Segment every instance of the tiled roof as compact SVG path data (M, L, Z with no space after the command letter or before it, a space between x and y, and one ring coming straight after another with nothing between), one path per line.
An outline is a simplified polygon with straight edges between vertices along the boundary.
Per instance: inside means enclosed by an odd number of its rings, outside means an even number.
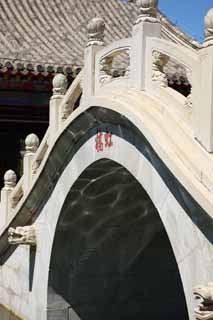
M0 61L1 67L33 70L38 72L49 71L62 71L62 68L77 68L82 66L83 58L83 49L87 41L87 24L93 17L98 16L104 18L106 25L106 43L110 43L114 40L130 36L133 23L136 19L137 13L136 5L132 2L126 3L120 0L0 0ZM174 29L175 29L164 16L163 23ZM191 42L182 32L183 40Z

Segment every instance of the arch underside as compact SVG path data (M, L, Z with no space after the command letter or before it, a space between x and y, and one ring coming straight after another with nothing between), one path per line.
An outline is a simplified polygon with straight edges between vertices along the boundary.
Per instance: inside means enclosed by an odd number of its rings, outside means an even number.
M125 168L111 160L102 159L89 166L77 180L69 192L61 212L57 226L53 245L49 275L48 320L60 315L62 319L68 319L68 313L74 310L80 319L136 319L144 317L146 319L188 319L186 304L181 281L176 261L166 232L157 211L148 195L139 183Z

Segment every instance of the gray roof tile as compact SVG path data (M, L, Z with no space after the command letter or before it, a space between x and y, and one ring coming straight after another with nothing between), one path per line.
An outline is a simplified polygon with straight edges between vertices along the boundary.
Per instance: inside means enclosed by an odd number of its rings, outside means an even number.
M0 0L0 63L4 65L8 61L12 62L14 66L17 62L28 63L32 63L35 68L39 65L47 66L52 64L56 68L59 66L82 66L83 60L83 49L87 41L87 24L93 17L98 16L103 18L106 24L105 40L107 44L114 40L130 36L133 23L136 19L137 13L137 9L134 3L126 3L119 0L17 0ZM189 41L188 37L182 33L184 40Z

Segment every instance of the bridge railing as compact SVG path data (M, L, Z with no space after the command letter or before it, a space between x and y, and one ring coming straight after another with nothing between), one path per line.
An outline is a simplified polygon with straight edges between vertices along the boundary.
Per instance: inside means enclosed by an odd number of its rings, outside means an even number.
M146 64L147 68L145 80L147 90L151 90L154 89L153 93L156 92L157 87L168 87L168 81L167 76L164 70L166 65L172 60L183 67L187 76L190 74L190 82L193 88L196 83L193 76L195 72L197 65L199 61L199 57L195 51L191 49L181 47L174 43L162 39L149 37L147 40L146 53Z
M0 212L0 233L10 222L16 214L34 184L39 177L39 175L46 161L48 154L64 125L66 125L66 120L75 108L76 104L80 99L82 92L81 86L82 76L82 72L80 72L71 85L68 90L66 90L67 84L66 76L60 74L56 76L53 82L53 95L50 100L50 116L49 127L39 146L39 138L34 134L28 135L25 140L25 151L23 161L23 175L16 185L17 178L15 172L9 169L5 174L4 179L4 186L1 191Z
M81 88L82 74L82 70L76 78L72 83L69 89L67 91L67 81L66 77L62 74L58 74L54 77L53 82L53 94L50 100L50 108L49 131L49 143L52 144L59 130L63 125L64 121L67 119L74 109L76 103L78 99L80 99L81 94L82 90Z
M154 18L153 24L143 19L133 26L132 37L113 42L112 44L105 46L102 40L104 36L97 32L101 25L101 21L97 19L93 19L93 24L89 24L89 41L85 50L84 75L84 96L87 98L98 94L99 90L111 86L118 86L138 89L149 92L162 100L163 96L165 104L173 99L173 104L178 106L181 117L188 119L192 112L193 95L193 90L196 92L196 67L199 61L199 56L195 49L183 47L167 40L161 39L161 25L159 21ZM185 73L185 79L193 89L189 92L189 96L186 98L173 89L167 90L162 90L162 88L168 88L168 76L164 70L165 67L171 60L173 64L181 65ZM93 38L96 30L96 39Z
M64 122L71 114L77 106L77 102L80 103L80 100L82 92L82 91L83 71L80 71L80 72L76 77L69 88L68 89L62 100L60 108L60 127L63 127Z
M44 158L46 154L49 147L49 128L46 132L45 136L43 138L33 159L31 168L32 172L30 173L32 176L32 180L34 180L36 175L38 172Z
M162 24L158 19L155 10L144 8L142 2L138 2L140 12L145 12L139 15L133 27L131 38L117 41L110 45L104 47L104 24L103 20L96 18L92 20L88 27L89 40L85 51L84 70L84 97L89 98L98 94L99 90L111 85L138 89L150 93L167 105L172 102L174 106L174 112L188 125L192 138L196 138L205 149L209 152L213 152L213 97L212 93L213 81L213 56L212 52L213 44L211 40L213 35L207 36L204 44L199 46L194 46L194 42L185 45L176 38L176 44L170 40L162 39ZM173 65L182 68L184 72L184 81L188 83L189 91L187 98L178 93L178 91L168 87L168 72L165 70ZM119 56L126 55L126 68L114 68L113 61ZM210 28L206 24L206 34L213 33ZM204 102L206 108L201 108Z
M161 100L164 104L169 106L171 112L178 113L180 118L186 122L195 133L196 127L195 117L196 110L194 107L197 102L196 94L199 90L199 83L197 82L196 75L197 67L199 64L199 56L196 51L190 48L184 48L176 44L163 39L149 37L147 40L146 53L146 66L145 87L147 91ZM181 66L182 72L184 72L185 81L187 82L190 87L190 91L186 97L176 90L169 87L169 81L168 76L165 70L167 66L177 68Z
M11 207L13 210L16 209L16 208L18 204L22 198L24 194L24 176L22 176L22 177L14 188L10 195L9 200L11 204Z
M109 84L110 82L114 82L118 80L122 80L123 86L126 82L126 86L128 86L130 75L130 54L132 43L132 38L128 38L113 42L113 43L108 46L103 48L96 54L95 61L95 91L97 91L105 85Z

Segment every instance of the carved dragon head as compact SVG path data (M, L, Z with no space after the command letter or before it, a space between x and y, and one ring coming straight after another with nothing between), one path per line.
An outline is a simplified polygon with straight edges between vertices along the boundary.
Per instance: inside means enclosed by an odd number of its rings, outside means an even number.
M35 227L33 226L23 226L25 227L9 228L8 233L8 242L13 245L28 245L35 246L36 244L36 238Z
M196 319L201 320L213 320L213 283L210 283L206 286L199 286L195 287L193 292L196 299L199 299L200 301L199 305L195 308L195 311Z

